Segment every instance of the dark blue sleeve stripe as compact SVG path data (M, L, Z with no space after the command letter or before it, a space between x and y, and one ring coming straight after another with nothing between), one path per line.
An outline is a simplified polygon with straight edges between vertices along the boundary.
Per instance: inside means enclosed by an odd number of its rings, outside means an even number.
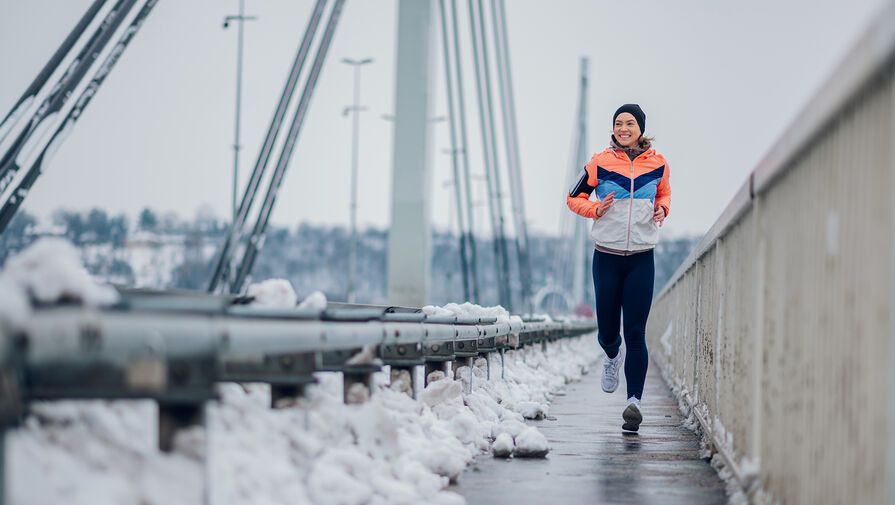
M569 193L570 196L575 197L582 193L586 193L588 196L592 193L595 187L588 184L588 180L589 176L585 168L584 173L578 181L570 188Z

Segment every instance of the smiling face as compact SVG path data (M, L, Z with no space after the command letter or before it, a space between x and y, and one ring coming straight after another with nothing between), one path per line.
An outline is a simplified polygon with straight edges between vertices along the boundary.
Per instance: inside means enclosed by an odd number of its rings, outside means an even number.
M613 133L618 144L624 147L633 147L637 145L642 133L638 124L633 115L627 112L618 115L615 120L613 128Z

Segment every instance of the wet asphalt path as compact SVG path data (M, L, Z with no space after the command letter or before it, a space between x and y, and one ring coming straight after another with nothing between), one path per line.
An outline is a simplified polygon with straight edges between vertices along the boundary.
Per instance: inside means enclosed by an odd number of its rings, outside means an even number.
M571 384L550 404L550 419L528 423L536 425L549 440L551 451L546 460L496 459L482 454L451 489L465 496L470 505L501 504L525 505L608 504L676 504L687 505L724 504L727 500L724 485L710 465L698 456L699 442L695 434L681 425L682 418L675 400L655 365L651 362L645 386L643 410L644 420L638 434L623 434L621 414L626 404L624 379L614 394L604 393L600 387L600 366L594 366L581 382Z

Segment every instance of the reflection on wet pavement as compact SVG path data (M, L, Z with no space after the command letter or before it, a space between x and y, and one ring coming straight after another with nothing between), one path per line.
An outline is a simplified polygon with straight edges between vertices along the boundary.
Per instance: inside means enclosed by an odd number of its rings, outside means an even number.
M496 459L482 455L452 489L463 495L470 505L503 503L523 505L531 503L556 505L573 504L670 504L693 505L726 503L725 487L708 463L699 458L699 438L681 425L682 419L675 400L652 362L646 383L643 401L644 420L639 433L621 432L621 413L625 406L625 385L623 381L616 393L606 394L600 388L598 366L581 382L570 385L551 402L549 419L533 422L550 441L551 451L546 460Z

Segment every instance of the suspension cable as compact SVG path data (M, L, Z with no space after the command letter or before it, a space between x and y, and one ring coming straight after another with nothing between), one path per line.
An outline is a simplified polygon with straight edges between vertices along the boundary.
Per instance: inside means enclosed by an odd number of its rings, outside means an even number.
M453 172L455 197L460 239L460 255L464 295L464 300L470 300L470 274L468 262L466 222L464 218L460 174L457 158L459 154L459 149L456 130L457 128L454 111L453 88L449 38L444 0L439 0L440 13L443 44L442 42L445 72L449 123L451 142L451 159Z
M258 253L263 245L265 232L274 206L279 189L292 156L304 120L307 114L309 104L318 80L319 75L332 40L345 0L335 0L308 78L299 101L297 109L283 146L281 153L259 213L258 218L246 244L246 249L237 271L234 281L230 288L232 293L240 291L253 267Z
M207 292L214 292L229 275L230 262L250 209L254 202L260 182L267 167L273 147L281 129L288 106L291 100L299 78L324 11L327 0L317 0L294 60L293 64L278 103L236 215L228 230L225 240L217 254L211 278L207 287Z
M469 157L468 138L466 126L465 107L459 33L458 15L456 5L456 0L451 0L451 11L455 64L457 76L457 91L460 133L462 147L463 177L465 186L467 227L470 258L470 270L472 283L473 299L475 303L480 303L479 279L477 273L477 254L475 234L475 226Z
M486 174L489 192L489 205L491 212L493 244L498 271L498 281L499 303L509 310L511 306L511 301L508 283L509 277L503 221L503 215L496 147L492 106L486 42L484 28L484 19L481 0L478 0L478 18L473 0L468 0L470 15L480 120L482 132ZM481 53L478 41L479 33L481 34Z

